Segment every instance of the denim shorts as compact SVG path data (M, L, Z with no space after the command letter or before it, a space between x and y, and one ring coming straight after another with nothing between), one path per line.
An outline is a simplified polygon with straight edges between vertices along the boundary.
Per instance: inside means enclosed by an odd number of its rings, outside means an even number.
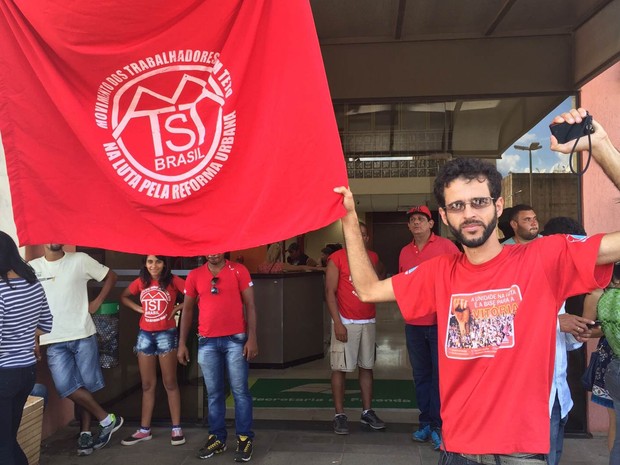
M60 397L66 397L80 388L86 388L90 393L104 388L104 381L99 362L99 357L96 334L86 338L70 341L48 344L47 349L47 355L48 365L57 391Z
M140 329L138 335L136 345L134 348L134 352L138 354L151 355L163 355L177 349L178 347L178 335L177 328L172 328L167 330L150 332Z

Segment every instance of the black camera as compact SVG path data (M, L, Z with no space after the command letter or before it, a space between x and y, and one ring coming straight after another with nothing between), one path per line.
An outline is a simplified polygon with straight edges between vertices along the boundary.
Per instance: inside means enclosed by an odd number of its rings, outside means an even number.
M571 140L577 139L585 135L588 135L594 133L594 128L591 115L587 114L586 118L583 118L581 123L570 124L565 122L561 123L555 123L550 125L550 131L555 136L559 143L565 143Z

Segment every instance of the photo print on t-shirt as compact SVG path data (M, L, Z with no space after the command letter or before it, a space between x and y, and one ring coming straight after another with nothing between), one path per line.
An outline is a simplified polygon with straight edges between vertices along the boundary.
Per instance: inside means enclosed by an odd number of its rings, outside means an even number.
M157 286L152 286L143 290L140 295L140 299L144 312L145 321L151 323L163 320L167 317L166 311L171 298L170 294L165 290L162 289Z
M512 348L515 342L514 317L522 299L519 287L514 285L506 289L490 290L469 294L456 294L452 295L446 339L446 356L455 359L469 359L481 357L492 357L499 349Z

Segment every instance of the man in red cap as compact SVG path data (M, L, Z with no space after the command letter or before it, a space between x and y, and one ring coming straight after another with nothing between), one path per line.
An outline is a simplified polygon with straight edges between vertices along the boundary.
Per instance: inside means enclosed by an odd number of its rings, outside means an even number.
M405 329L406 341L410 362L413 368L413 376L418 406L420 410L419 423L419 429L413 433L412 440L420 442L431 440L434 449L438 450L441 444L441 425L438 374L438 362L437 325L436 312L407 322ZM458 253L458 248L448 239L435 235L432 230L434 223L429 208L424 205L412 207L407 213L408 219L408 227L413 236L413 240L402 249L399 258L399 272L404 272L416 267L423 262L438 255Z

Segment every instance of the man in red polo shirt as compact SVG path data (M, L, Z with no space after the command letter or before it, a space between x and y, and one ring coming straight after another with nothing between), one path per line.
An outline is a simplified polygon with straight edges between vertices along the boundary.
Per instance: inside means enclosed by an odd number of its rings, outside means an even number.
M385 424L371 408L373 380L373 369L376 357L375 342L375 305L360 302L352 283L346 252L343 248L329 255L326 271L326 302L333 322L331 339L330 362L332 371L331 384L335 409L334 430L336 434L349 434L347 417L344 412L345 380L347 372L354 372L357 368L363 408L360 422L376 430L385 429ZM379 264L378 255L372 251L366 251L376 271ZM368 246L369 238L365 224L359 223L365 245Z
M439 450L441 443L441 426L438 369L437 318L435 312L426 316L407 321L405 329L406 341L410 362L412 366L416 397L420 412L419 419L419 429L413 433L412 440L424 443L430 439L435 450ZM407 213L408 219L408 227L413 236L413 240L402 249L399 258L399 272L405 272L436 256L459 253L458 249L452 241L434 234L432 230L434 223L430 211L426 205L412 207Z
M189 273L185 285L185 297L179 336L178 361L185 366L188 362L187 336L191 326L194 306L197 300L199 309L198 328L198 362L203 373L208 395L208 412L209 436L205 445L199 452L199 458L206 459L225 451L227 434L225 422L226 398L224 372L228 373L230 386L235 405L235 421L237 444L234 460L238 462L246 462L251 459L253 447L252 414L252 399L248 384L249 361L258 354L256 334L256 314L251 277L245 266L226 260L223 254L207 255L207 263Z

